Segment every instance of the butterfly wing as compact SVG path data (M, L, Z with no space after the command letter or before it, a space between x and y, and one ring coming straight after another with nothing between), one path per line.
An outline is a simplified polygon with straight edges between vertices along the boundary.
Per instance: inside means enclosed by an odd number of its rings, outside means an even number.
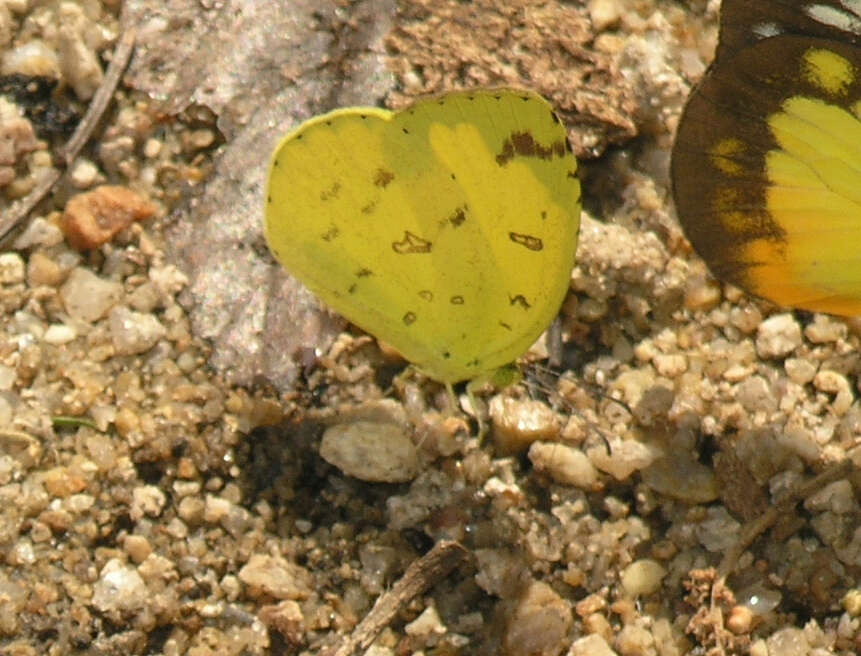
M809 36L849 43L858 43L861 38L861 3L843 0L723 0L721 6L719 43L715 60L731 59L745 48L763 39L781 35Z
M266 234L271 250L282 263L321 298L355 324L386 341L435 379L448 382L470 379L509 363L524 352L555 316L567 290L579 225L579 184L575 176L576 162L567 147L566 132L545 100L532 93L504 89L454 93L421 101L397 114L378 109L350 108L313 119L285 137L274 154L267 190Z
M728 61L719 60L691 95L678 129L672 157L673 192L679 218L687 236L717 276L782 305L847 315L861 314L861 83L861 53L855 45L828 40L786 35L760 40Z

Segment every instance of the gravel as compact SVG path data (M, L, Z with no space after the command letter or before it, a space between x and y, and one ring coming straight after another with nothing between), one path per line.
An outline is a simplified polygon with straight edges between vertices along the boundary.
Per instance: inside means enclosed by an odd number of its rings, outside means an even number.
M810 656L857 653L861 631L861 528L854 469L796 501L792 491L837 461L861 462L857 376L861 368L858 321L779 310L714 281L688 247L667 205L666 161L671 132L692 76L702 71L715 39L715 8L597 0L584 9L598 28L593 40L606 65L642 95L632 116L642 138L584 166L584 195L589 199L570 293L560 314L561 347L537 347L526 360L561 359L561 375L528 367L524 383L478 396L490 433L479 441L471 414L455 412L443 387L401 372L402 361L356 330L347 330L329 351L308 359L297 384L281 391L264 379L240 388L209 368L210 346L193 332L183 297L189 283L182 267L165 259L164 230L173 211L209 171L221 139L216 118L200 113L162 116L153 99L121 86L99 136L0 258L0 648L3 654L316 654L355 628L377 600L437 539L459 539L471 553L471 561L405 605L365 654L660 655L693 653ZM2 72L48 72L64 82L54 101L80 110L96 88L118 30L117 3L19 1L0 3ZM51 165L59 138L45 132L8 98L0 99L0 210L28 192ZM64 214L106 185L121 221L104 241L78 251L61 229ZM726 580L716 570L756 519L774 508L785 508L761 536L740 551ZM418 46L435 31L427 22L411 26ZM552 85L557 71L535 68L542 84ZM544 34L536 29L519 35L526 44ZM541 11L581 11L563 2ZM135 221L135 207L153 215Z

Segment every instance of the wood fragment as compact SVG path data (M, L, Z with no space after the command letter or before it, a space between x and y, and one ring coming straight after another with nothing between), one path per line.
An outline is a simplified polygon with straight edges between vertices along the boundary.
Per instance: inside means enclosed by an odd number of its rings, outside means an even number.
M351 635L345 638L338 644L323 652L323 656L351 656L358 649L367 649L382 629L390 623L400 609L406 605L416 596L422 593L444 577L464 560L467 554L466 550L459 542L444 540L439 542L422 557L410 564L402 577L386 592L379 596L371 610L354 629Z
M852 462L847 459L827 469L813 478L800 484L793 492L775 506L768 509L758 517L746 523L741 529L739 539L733 547L727 551L718 568L719 576L726 577L732 572L740 556L754 541L758 537L775 524L780 516L790 512L795 504L801 500L807 498L830 483L846 477L852 469Z
M114 50L112 59L101 85L93 97L85 115L78 125L70 139L60 150L58 157L57 168L53 170L41 180L31 192L8 211L4 216L0 217L0 247L6 246L15 229L53 188L67 168L72 164L100 121L130 60L134 48L135 32L134 28L128 28L120 37Z

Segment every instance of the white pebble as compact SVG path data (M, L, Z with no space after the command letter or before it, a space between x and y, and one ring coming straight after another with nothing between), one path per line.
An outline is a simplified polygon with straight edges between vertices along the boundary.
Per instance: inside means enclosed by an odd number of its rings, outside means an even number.
M617 656L617 652L612 649L603 637L597 634L592 634L575 640L568 651L567 656Z
M154 315L135 312L125 307L115 307L110 311L109 320L111 338L117 353L124 355L131 355L143 353L147 351L166 335L166 329Z
M588 9L591 21L596 33L613 27L617 25L621 17L621 10L619 4L616 0L591 0L588 5Z
M812 381L817 390L836 395L831 405L832 409L837 416L842 416L847 413L854 401L854 397L850 383L844 375L832 370L824 370L817 373Z
M757 353L763 358L783 358L802 344L802 338L801 327L791 314L785 313L770 317L761 323L757 331L756 346Z
M7 426L11 424L13 418L14 410L12 405L5 395L0 395L0 426Z
M17 253L2 253L0 256L0 283L5 284L16 284L24 281L25 275L25 264L23 258Z
M56 245L60 243L64 240L63 233L57 225L48 221L42 217L36 217L24 230L16 239L13 246L16 250L23 250L38 246L48 247Z
M143 152L144 156L151 159L158 156L162 149L162 141L152 137L147 139L143 147Z
M598 472L586 454L575 448L563 444L539 441L532 444L528 452L529 458L536 470L548 473L555 481L564 485L570 485L590 491L595 490L598 486Z
M87 159L81 158L75 164L69 175L72 185L78 189L88 189L94 185L99 180L100 176L97 166L91 161Z
M252 598L267 597L278 599L305 599L311 594L312 579L310 573L304 568L279 556L274 556L267 554L253 554L239 571L238 576L239 580L249 588L248 595Z
M160 489L155 486L149 485L135 487L132 492L132 501L129 513L131 520L136 522L145 516L157 517L161 514L166 502L166 496Z
M88 323L92 323L103 317L121 298L123 291L122 284L102 279L86 268L78 267L73 270L60 290L60 296L67 313L72 317Z
M666 576L667 570L657 561L650 559L642 559L633 562L625 568L621 575L620 582L627 595L632 598L655 593L660 587L662 579Z
M787 358L784 362L784 367L789 378L798 385L803 385L813 380L817 370L816 365L806 359L798 358Z
M375 482L404 482L414 479L418 472L418 458L416 448L412 441L400 426L390 423L371 421L357 421L349 423L336 425L327 429L322 438L320 449L321 457L344 473L364 481Z
M447 631L446 627L442 622L439 615L436 610L435 606L429 605L417 618L405 626L404 630L407 635L426 638L436 635L444 635Z
M83 101L89 100L102 83L104 74L95 51L86 44L79 34L69 24L61 22L61 27L58 33L58 43L59 59L63 76L73 88L77 97Z
M662 455L661 451L657 448L632 439L625 440L610 438L609 443L612 452L607 452L607 446L603 443L588 449L587 454L591 462L600 470L608 473L618 480L625 480L634 472L648 467L658 458Z
M59 59L56 52L41 40L34 39L26 43L15 47L5 52L0 63L0 70L4 75L19 74L33 76L44 76L57 79L60 75Z
M100 577L93 587L92 605L102 612L112 612L125 613L140 610L146 602L149 596L147 588L142 578L134 568L124 564L121 560L114 558L109 560L100 573Z
M802 629L793 627L786 627L778 630L769 637L766 641L768 648L768 653L783 656L808 656L810 647Z
M77 336L77 331L71 326L64 324L51 324L46 330L43 336L43 340L47 343L53 345L60 345L68 343L74 340Z
M17 374L15 368L0 364L0 391L7 391L11 389L17 378Z

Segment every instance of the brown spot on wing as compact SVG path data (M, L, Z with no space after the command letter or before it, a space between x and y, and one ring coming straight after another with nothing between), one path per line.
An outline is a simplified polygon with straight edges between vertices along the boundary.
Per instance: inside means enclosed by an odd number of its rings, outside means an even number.
M330 188L325 190L321 191L320 196L320 200L324 202L337 197L340 191L341 187L340 181L334 181Z
M450 222L452 226L457 227L463 224L466 220L466 206L464 205L455 209L455 211L448 217L448 221Z
M530 235L520 233L510 232L509 237L513 242L523 246L532 251L539 251L543 250L543 243L540 238Z
M385 188L394 180L394 174L390 171L380 168L378 168L374 176L374 186Z
M392 247L395 252L399 254L410 254L427 253L431 252L432 242L422 238L408 231L405 231L403 239L392 243Z
M514 296L509 296L509 301L511 306L518 305L524 309L530 309L531 305L522 294L518 294Z
M530 132L513 132L503 143L501 151L496 157L496 161L500 166L504 166L516 156L531 157L548 160L557 157L564 157L567 151L564 139L557 141L545 146L535 140Z

